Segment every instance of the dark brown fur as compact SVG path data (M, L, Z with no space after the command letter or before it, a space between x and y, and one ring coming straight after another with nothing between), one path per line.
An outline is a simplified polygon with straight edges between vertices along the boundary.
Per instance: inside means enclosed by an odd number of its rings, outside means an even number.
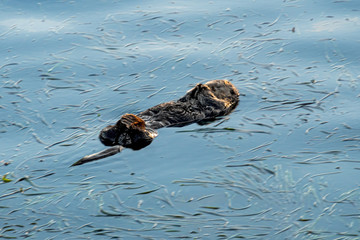
M181 126L197 122L212 120L217 117L229 114L237 105L239 101L239 93L235 86L226 80L214 80L203 84L198 84L192 89L187 92L185 96L176 101L173 101L157 105L144 111L137 115L131 114L124 114L121 118L115 125L110 125L102 130L99 137L102 143L109 146L119 145L137 150L150 144L157 135L156 129L164 127Z

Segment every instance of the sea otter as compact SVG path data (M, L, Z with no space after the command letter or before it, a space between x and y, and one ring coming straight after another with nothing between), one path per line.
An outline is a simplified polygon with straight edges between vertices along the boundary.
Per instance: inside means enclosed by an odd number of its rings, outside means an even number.
M215 80L202 84L198 84L186 93L187 94L178 100L160 104L150 108L136 115L132 114L124 114L119 121L114 125L107 126L101 131L99 136L100 140L104 145L109 146L119 145L136 150L140 149L150 144L157 135L156 129L164 127L180 127L197 122L197 123L214 119L217 117L229 114L237 105L239 101L239 92L233 84L226 80Z
M132 114L124 114L116 124L105 127L100 133L99 138L102 143L107 146L115 146L100 152L86 156L72 165L73 166L82 164L86 162L92 161L116 154L124 148L130 148L134 150L138 150L150 144L154 138L158 135L156 130L163 127L179 127L194 123L200 123L214 120L218 117L226 115L232 112L239 102L239 93L237 89L233 84L226 80L214 80L203 84L198 84L193 88L187 92L185 96L175 101L160 104L150 108L136 115Z

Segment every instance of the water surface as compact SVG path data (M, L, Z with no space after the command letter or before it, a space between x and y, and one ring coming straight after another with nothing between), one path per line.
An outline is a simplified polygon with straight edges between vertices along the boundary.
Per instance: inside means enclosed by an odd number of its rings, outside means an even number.
M4 177L0 188L1 238L58 239L165 239L180 238L203 239L356 239L360 236L359 153L360 131L358 107L360 94L359 89L359 3L355 1L293 1L107 1L1 1L0 6L1 77L0 84L0 174ZM232 114L218 121L202 126L195 124L181 128L159 129L159 135L151 145L139 151L126 150L112 157L76 167L68 167L83 156L105 149L98 140L98 133L105 126L114 122L126 113L137 113L157 104L179 98L197 83L213 79L228 79L241 91L240 104Z

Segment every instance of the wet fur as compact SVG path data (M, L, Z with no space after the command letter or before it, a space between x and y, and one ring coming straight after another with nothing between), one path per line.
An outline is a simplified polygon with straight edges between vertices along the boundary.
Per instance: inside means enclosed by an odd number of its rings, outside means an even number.
M102 143L109 146L119 145L137 150L146 146L158 135L155 130L163 127L182 126L193 123L215 119L217 117L229 114L237 105L239 101L239 93L235 86L226 80L215 80L202 84L198 84L192 89L187 92L186 95L178 100L160 104L146 110L137 115L131 114L124 114L121 118L115 125L108 126L102 130L99 137Z

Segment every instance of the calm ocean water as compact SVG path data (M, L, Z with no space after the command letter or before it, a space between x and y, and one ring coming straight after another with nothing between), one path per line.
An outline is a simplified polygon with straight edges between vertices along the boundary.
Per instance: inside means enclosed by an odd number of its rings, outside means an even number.
M229 239L358 239L360 235L360 172L359 73L360 2L353 0L333 1L277 0L271 1L74 1L0 1L0 142L0 238L9 239ZM112 157L75 167L68 167L84 156L106 149L98 140L99 130L115 122L125 113L137 113L157 104L179 98L197 83L213 79L228 79L241 91L240 104L232 114L218 121L202 126L194 124L185 127L160 129L159 135L150 146L138 151L126 150Z

